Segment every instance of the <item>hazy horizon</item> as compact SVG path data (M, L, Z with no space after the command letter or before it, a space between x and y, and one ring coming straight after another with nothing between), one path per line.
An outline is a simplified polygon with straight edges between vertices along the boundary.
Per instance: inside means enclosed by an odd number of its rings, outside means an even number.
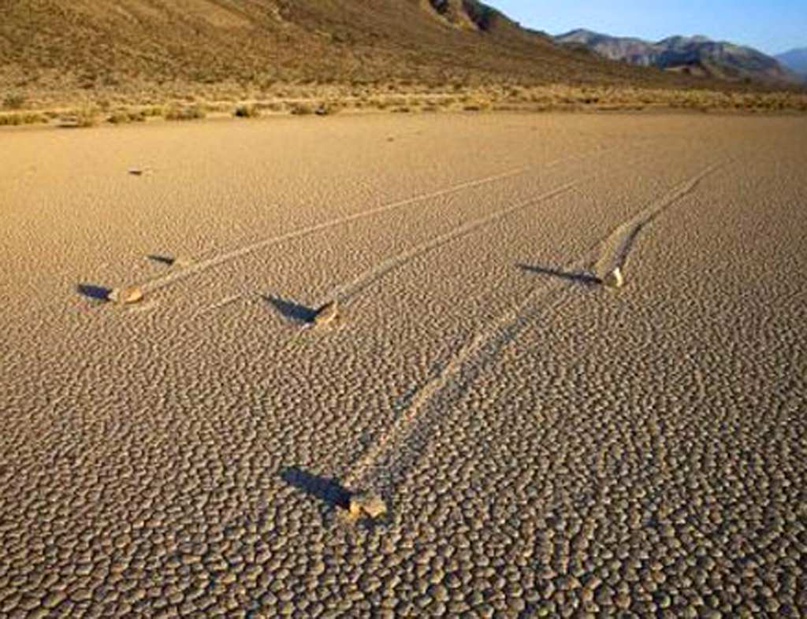
M624 0L615 0L606 3L586 0L573 6L559 2L546 2L536 3L525 0L488 0L491 4L525 26L555 35L582 28L614 36L639 38L654 41L676 35L689 36L702 35L714 40L726 41L755 48L770 55L780 54L795 48L807 47L807 8L802 0L771 0L767 2L752 0L741 7L730 0L718 0L708 4L687 0L672 5L658 2L645 3L640 6Z

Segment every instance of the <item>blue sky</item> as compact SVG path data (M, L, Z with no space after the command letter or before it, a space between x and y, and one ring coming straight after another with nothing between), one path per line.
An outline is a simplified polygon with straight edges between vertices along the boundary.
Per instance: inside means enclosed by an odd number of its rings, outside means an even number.
M558 34L579 27L619 36L635 36L651 40L658 40L674 34L688 35L703 34L711 38L749 45L767 53L779 53L795 47L807 47L807 0L647 0L643 2L630 0L487 0L488 4L493 5L523 25L553 34Z

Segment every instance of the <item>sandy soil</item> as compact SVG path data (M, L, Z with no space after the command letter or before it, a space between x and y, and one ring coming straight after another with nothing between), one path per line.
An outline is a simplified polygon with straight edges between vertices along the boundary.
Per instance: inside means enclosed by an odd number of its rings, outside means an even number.
M805 468L807 369L807 120L798 117L497 115L338 117L52 131L11 130L0 133L0 296L0 616L257 616L570 615L576 613L701 616L807 613ZM390 511L383 522L351 524L342 516L356 491L381 494ZM93 298L122 286L141 286L144 302L125 307ZM340 321L309 329L315 308L338 298ZM626 287L611 291L597 283L614 266L622 266Z

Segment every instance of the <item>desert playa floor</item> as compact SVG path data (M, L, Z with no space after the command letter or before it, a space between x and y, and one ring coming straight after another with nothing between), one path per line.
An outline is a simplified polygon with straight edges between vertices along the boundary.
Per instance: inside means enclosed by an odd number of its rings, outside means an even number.
M78 130L8 130L0 134L0 365L0 614L4 616L551 616L564 615L753 616L806 614L807 443L807 119L794 117L470 114L272 119ZM389 510L385 518L350 521L348 506L359 490L379 494ZM130 305L104 301L110 289L139 286L145 298ZM313 328L314 310L338 298L339 320ZM626 285L614 291L599 282L618 265Z

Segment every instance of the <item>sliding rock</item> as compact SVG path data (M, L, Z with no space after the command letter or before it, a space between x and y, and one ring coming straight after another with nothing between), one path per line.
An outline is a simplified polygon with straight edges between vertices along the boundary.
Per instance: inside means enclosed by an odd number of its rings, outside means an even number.
M317 326L325 326L335 321L339 315L338 304L336 300L331 302L327 303L318 309L314 317L314 324Z
M605 276L602 281L603 285L610 288L621 288L624 284L624 277L621 271L620 267L616 267Z
M111 301L118 304L124 305L137 303L143 300L144 296L142 289L138 287L131 287L127 288L114 289L109 293L108 298Z
M367 492L360 492L351 496L349 507L349 515L352 521L357 521L367 519L375 521L384 517L387 513L387 507L385 502L379 495Z

